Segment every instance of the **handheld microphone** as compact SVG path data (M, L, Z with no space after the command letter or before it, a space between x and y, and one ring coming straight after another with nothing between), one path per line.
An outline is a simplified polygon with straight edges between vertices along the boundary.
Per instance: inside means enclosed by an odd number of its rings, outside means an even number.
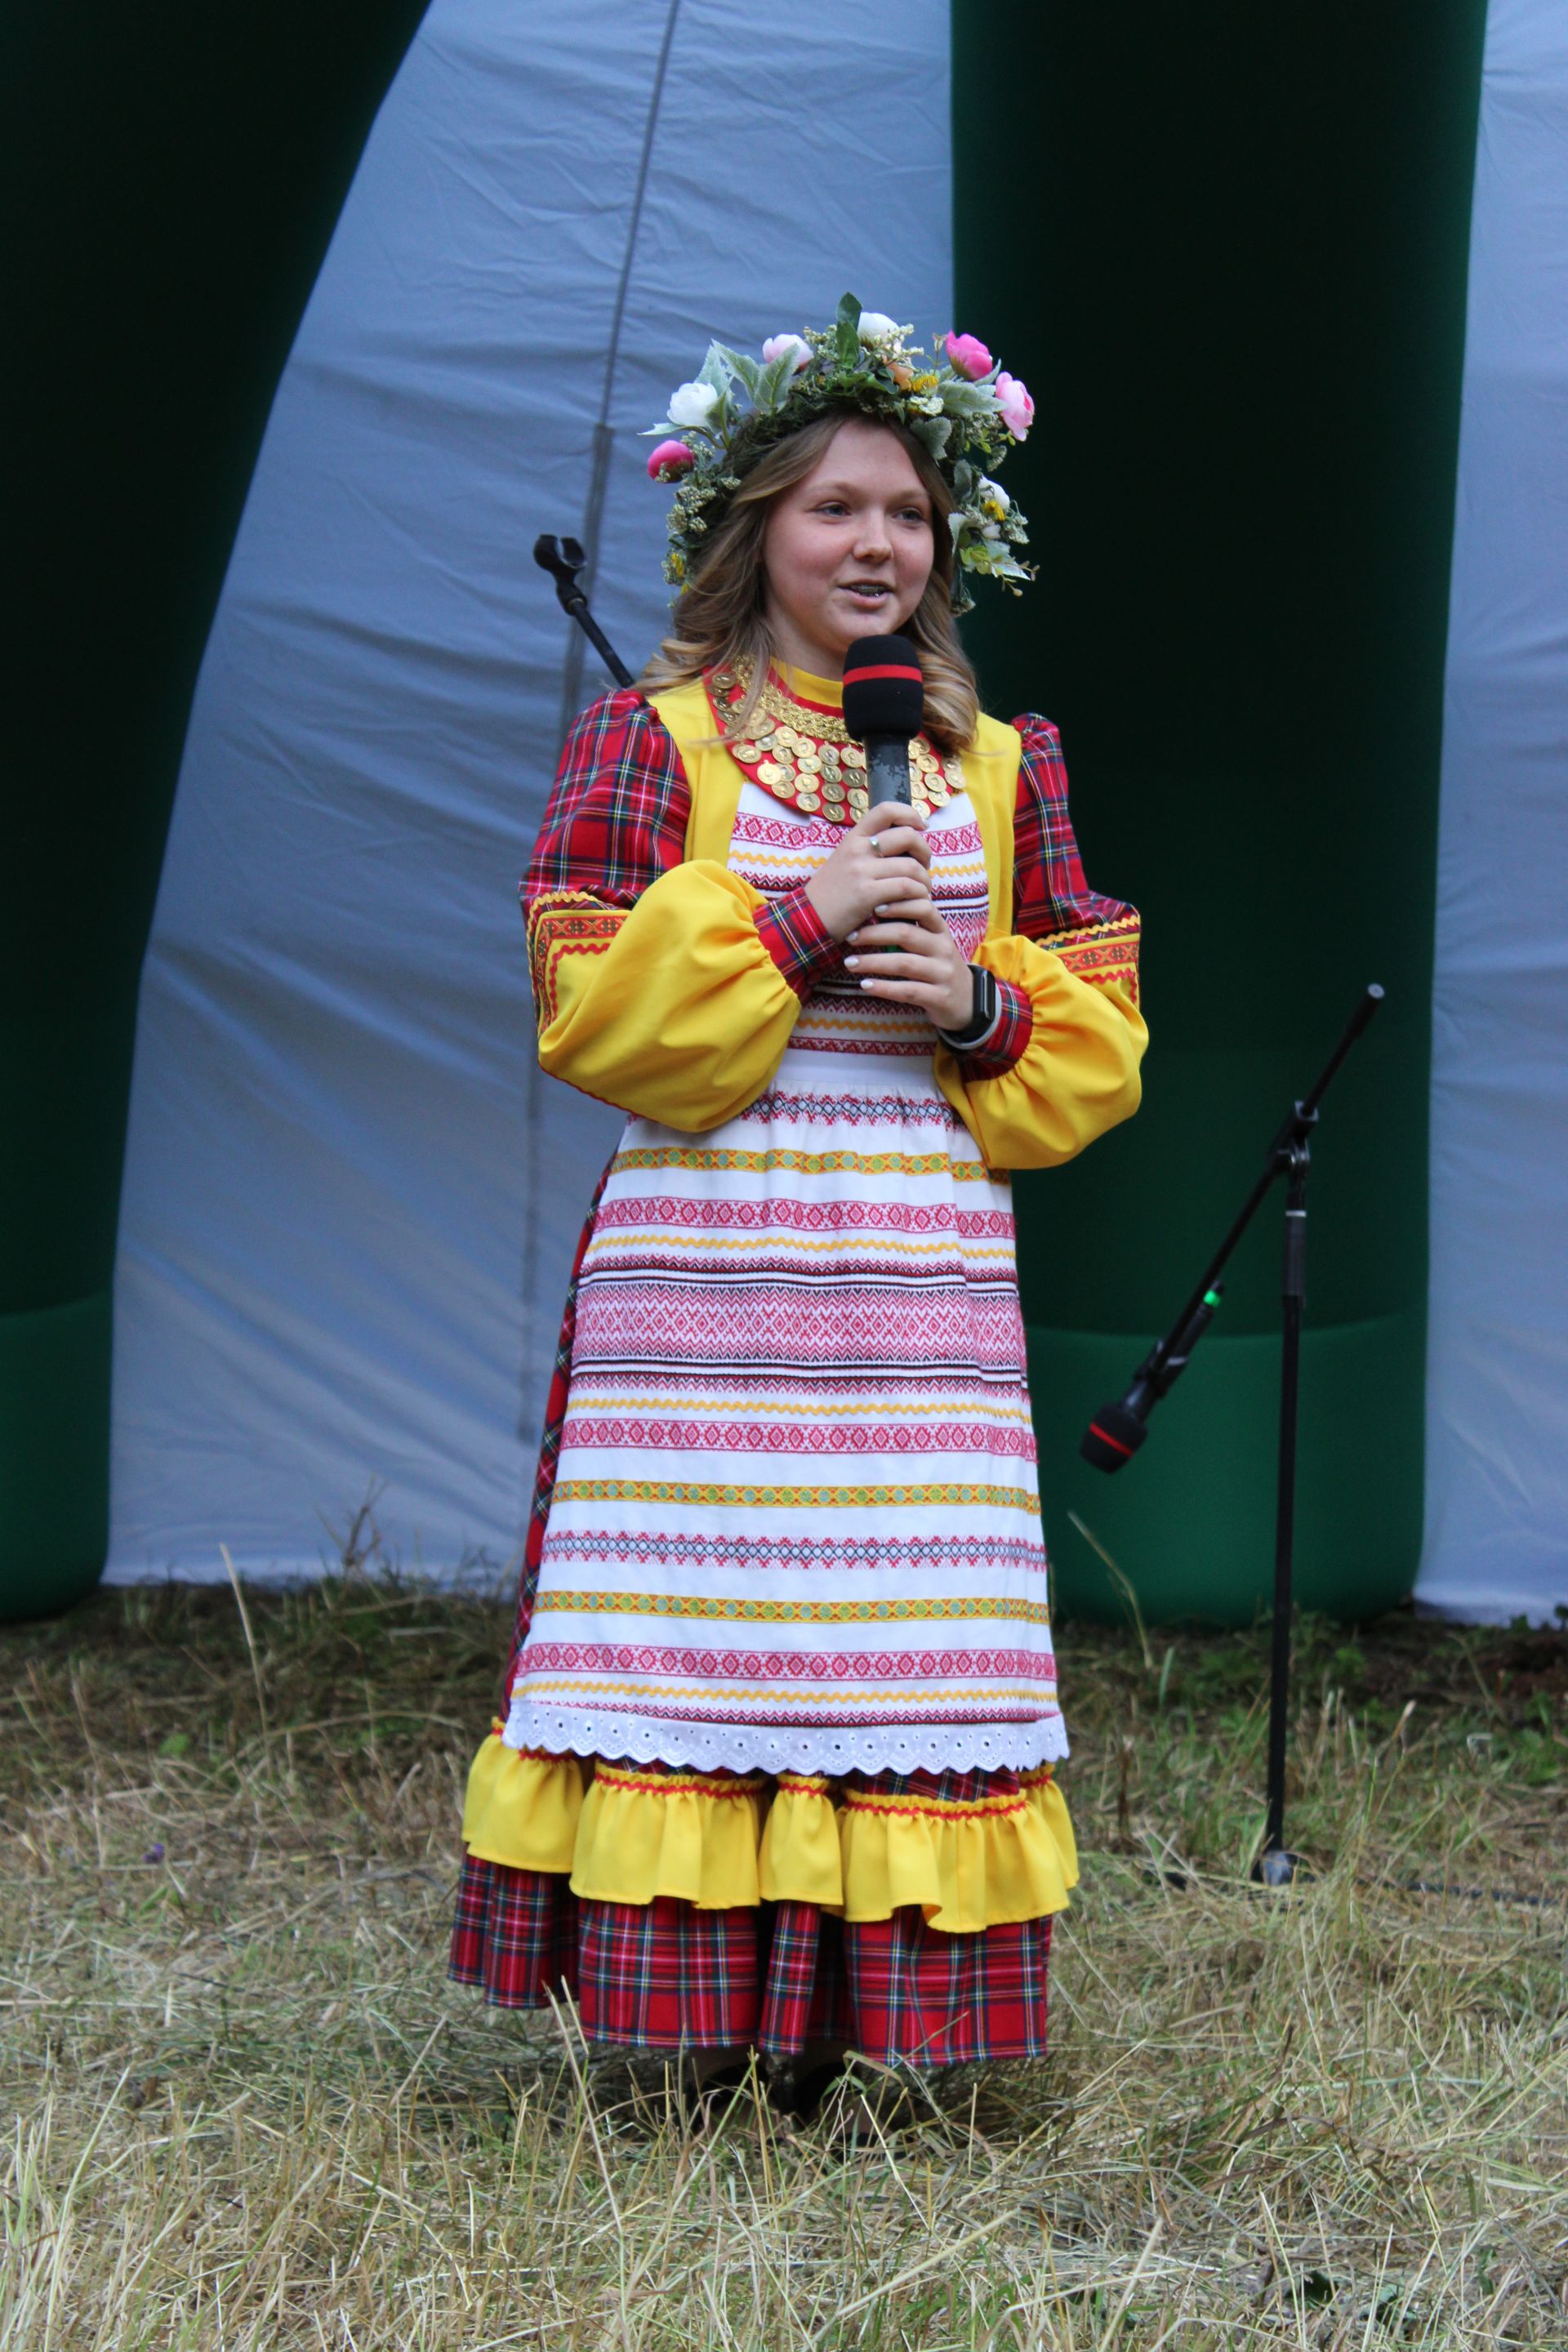
M1120 1470L1142 1444L1148 1434L1148 1415L1185 1368L1194 1348L1211 1320L1223 1295L1223 1284L1216 1281L1207 1288L1173 1338L1159 1343L1137 1370L1128 1390L1121 1399L1103 1404L1095 1414L1080 1443L1079 1453L1084 1461L1109 1474Z
M868 803L874 806L889 800L910 803L909 745L923 720L923 677L915 648L904 635L871 635L854 642L846 654L843 684L843 714L847 731L866 746Z

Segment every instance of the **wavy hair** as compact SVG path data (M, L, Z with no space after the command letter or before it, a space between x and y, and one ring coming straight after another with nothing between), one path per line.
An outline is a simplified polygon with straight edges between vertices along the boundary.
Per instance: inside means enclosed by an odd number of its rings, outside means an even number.
M763 541L769 517L778 499L813 471L842 424L860 412L850 408L820 417L771 447L744 477L703 550L700 564L673 604L670 628L637 682L649 694L695 681L716 669L731 670L747 679L746 693L725 719L728 736L738 740L748 731L769 667L779 656L764 615ZM924 731L942 753L961 753L973 743L979 709L974 672L961 645L952 607L953 549L947 519L955 502L935 463L919 441L900 425L886 422L879 428L892 433L907 451L931 501L934 558L925 593L902 631L919 652L925 682Z

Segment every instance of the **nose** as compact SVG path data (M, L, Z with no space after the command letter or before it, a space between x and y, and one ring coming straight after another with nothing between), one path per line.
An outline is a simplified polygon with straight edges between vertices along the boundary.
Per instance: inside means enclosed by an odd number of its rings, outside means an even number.
M855 544L855 554L858 559L867 561L886 561L892 553L892 542L890 530L886 514L882 510L868 508L862 510Z

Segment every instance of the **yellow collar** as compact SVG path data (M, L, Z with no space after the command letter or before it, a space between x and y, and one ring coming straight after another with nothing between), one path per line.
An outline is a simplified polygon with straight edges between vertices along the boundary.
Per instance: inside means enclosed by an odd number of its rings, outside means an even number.
M836 712L841 712L843 697L842 681L822 677L778 659L774 659L773 667L780 682L793 698L805 703Z

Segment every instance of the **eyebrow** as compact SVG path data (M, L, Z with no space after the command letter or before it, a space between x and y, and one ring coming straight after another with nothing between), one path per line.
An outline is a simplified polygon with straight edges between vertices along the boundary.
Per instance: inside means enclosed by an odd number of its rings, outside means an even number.
M816 485L812 495L820 498L833 496L850 499L863 494L856 486L842 482L831 482ZM930 506L930 495L922 486L917 484L914 488L900 494L902 502L921 502Z

